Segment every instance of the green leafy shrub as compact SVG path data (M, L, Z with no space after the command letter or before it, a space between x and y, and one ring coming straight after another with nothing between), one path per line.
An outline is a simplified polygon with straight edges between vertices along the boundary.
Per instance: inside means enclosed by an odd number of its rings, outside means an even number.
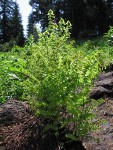
M106 34L105 32L105 37L109 38L108 39L107 43L111 46L113 46L113 26L110 26L110 28Z
M10 41L3 44L0 44L0 52L7 52L11 50L16 44L16 41L13 39L10 40Z
M25 80L25 76L26 64L26 60L22 57L23 51L22 53L22 48L15 46L11 51L3 53L0 53L0 102L3 102L8 99L12 98L16 98L20 99L22 97L24 89L23 82Z
M104 69L111 63L113 63L113 50L112 45L111 47L108 43L108 38L104 37L99 38L90 40L81 41L81 40L77 43L76 48L76 50L80 50L84 52L85 53L87 54L85 55L92 55L92 51L93 53L98 51L98 56L97 58L100 65L99 65L101 69L100 71L103 72Z
M27 62L29 67L28 70L29 74L29 78L24 82L26 91L29 93L25 93L30 101L30 103L33 103L36 110L36 114L42 116L51 121L48 127L53 129L58 130L58 127L63 128L69 128L72 123L73 129L71 134L66 134L68 138L74 139L84 137L94 126L90 124L91 119L95 116L92 113L92 105L90 101L88 101L88 94L92 86L92 80L95 78L99 71L99 60L98 62L99 55L99 51L97 50L88 55L81 50L77 50L73 47L73 43L69 39L70 35L70 31L71 25L69 21L65 22L62 18L58 24L54 23L55 16L51 10L48 12L49 24L45 32L39 34L39 41L37 44L33 44L31 50L30 49L31 54Z

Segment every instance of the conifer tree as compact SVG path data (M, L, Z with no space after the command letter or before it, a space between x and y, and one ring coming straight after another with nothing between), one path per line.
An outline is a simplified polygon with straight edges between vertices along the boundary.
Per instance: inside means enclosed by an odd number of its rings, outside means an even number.
M22 46L24 44L25 40L23 32L22 20L21 16L19 12L19 8L17 3L15 1L15 6L12 13L11 24L11 28L12 36L16 41L17 45Z
M49 9L53 8L55 5L54 4L55 0L30 0L29 4L32 6L32 11L33 9L32 14L32 16L34 24L35 26L35 24L40 22L42 29L43 30L47 27L48 23L47 12L48 14Z
M0 23L1 31L0 42L3 43L8 42L10 40L11 36L10 29L11 25L11 21L10 21L12 13L12 11L14 7L14 1L12 0L1 0L0 5L0 19L1 19Z
M32 7L33 8L32 15L34 22L35 23L36 23L40 22L43 30L46 28L48 24L47 19L47 13L49 9L52 9L54 12L56 19L55 17L55 21L59 21L59 20L62 16L65 20L69 20L72 24L72 31L71 29L72 36L76 37L82 31L87 30L91 31L90 30L94 31L97 27L98 29L100 34L102 34L108 30L109 26L113 24L113 17L112 10L113 12L112 0L30 0L30 4Z
M19 12L19 8L17 4L14 0L1 0L0 5L0 43L3 44L3 43L10 42L10 40L14 39L18 45L22 46L24 42L24 38L23 29L21 16Z
M27 32L27 34L28 38L31 34L33 34L34 21L33 20L32 14L33 13L29 14L28 19Z

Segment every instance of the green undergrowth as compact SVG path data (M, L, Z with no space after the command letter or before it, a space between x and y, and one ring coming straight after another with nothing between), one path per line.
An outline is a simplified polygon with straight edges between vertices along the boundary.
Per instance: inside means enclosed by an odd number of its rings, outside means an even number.
M107 43L108 38L104 37L99 39L91 40L86 41L78 44L77 42L70 40L70 33L71 25L69 21L65 22L62 18L58 24L54 23L55 17L51 9L48 14L49 23L48 27L45 32L39 34L39 41L35 44L33 41L32 35L28 40L25 46L22 48L16 46L9 52L0 52L0 102L2 103L7 100L13 98L24 100L27 100L34 109L36 115L41 116L48 120L48 124L45 130L53 129L57 134L59 129L65 129L69 132L64 135L71 140L79 140L83 138L87 135L89 131L93 130L97 126L90 121L95 118L95 114L91 111L97 106L97 102L92 100L92 101L88 99L88 95L92 88L94 79L96 79L98 75L109 63L113 61L113 53L112 46Z

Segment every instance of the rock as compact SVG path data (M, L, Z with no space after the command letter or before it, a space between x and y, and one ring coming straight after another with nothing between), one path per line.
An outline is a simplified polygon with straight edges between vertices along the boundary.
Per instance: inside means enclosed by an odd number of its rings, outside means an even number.
M113 71L105 73L104 73L100 75L99 76L95 82L95 87L94 87L89 95L89 98L92 99L96 99L96 100L101 98L108 97L112 97L113 95Z
M98 81L94 84L96 84L96 86L99 86L108 87L106 88L111 87L112 89L113 85L113 78L111 79L106 78L108 79L106 79L105 77L105 79Z
M22 102L15 100L10 100L4 104L0 106L0 136L2 140L1 141L0 146L0 150L12 150L13 147L13 150L18 150L22 149L22 150L26 149L27 150L33 149L34 150L36 145L34 147L33 142L33 141L36 142L37 138L37 135L39 138L39 134L37 128L39 123L37 123L37 119L32 115L31 114L30 110L28 109L28 105L23 102Z
M0 127L3 126L7 126L13 124L18 123L23 120L29 117L30 117L30 111L27 104L25 102L21 102L16 100L11 100L6 103L1 105L0 108Z
M109 72L113 71L113 64L111 62L104 70L106 73Z
M113 78L113 71L110 72L102 74L99 75L97 80L99 81L102 80L107 79L105 78L109 79Z
M98 99L102 98L107 95L110 95L112 92L112 90L109 90L101 86L97 87L95 87L89 95L89 98L92 99L98 100Z
M4 104L0 105L0 150L59 150L60 148L59 141L61 140L60 137L57 139L54 133L51 131L44 132L44 130L47 124L47 121L44 119L40 117L35 117L30 109L28 104L27 103L15 100L9 100ZM65 150L70 150L74 149L79 150L84 150L86 149L82 146L81 142L74 142L72 143L64 144L65 148Z

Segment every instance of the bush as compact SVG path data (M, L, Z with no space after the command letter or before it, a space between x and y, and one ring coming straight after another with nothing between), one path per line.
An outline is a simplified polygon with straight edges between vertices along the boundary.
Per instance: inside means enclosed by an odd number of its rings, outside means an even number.
M25 79L26 65L26 61L22 55L23 54L25 54L25 52L23 52L23 49L18 47L19 46L15 46L13 49L8 52L2 53L0 53L0 103L1 103L8 99L13 98L21 99L23 94L24 88L23 82Z
M62 18L58 23L59 24L54 23L55 16L51 10L48 12L49 23L48 27L45 32L39 34L39 41L37 44L33 44L30 50L30 55L28 59L28 67L29 77L24 83L25 88L28 93L25 93L30 101L34 106L36 110L36 115L42 116L50 121L47 127L53 129L57 131L59 127L62 128L70 128L70 122L73 127L72 133L65 134L66 136L72 139L79 139L87 135L87 133L95 126L90 122L94 116L92 113L92 107L94 108L96 104L92 104L88 99L88 94L92 86L92 82L94 78L95 78L99 71L99 54L98 49L88 55L82 50L77 50L73 46L73 42L69 40L70 35L70 31L71 25L69 21L65 22Z
M105 36L108 40L107 43L111 46L113 46L113 26L110 26L110 28L106 34L105 32Z
M3 44L0 44L0 52L7 52L11 50L16 44L16 41L13 39L10 40L10 41Z

